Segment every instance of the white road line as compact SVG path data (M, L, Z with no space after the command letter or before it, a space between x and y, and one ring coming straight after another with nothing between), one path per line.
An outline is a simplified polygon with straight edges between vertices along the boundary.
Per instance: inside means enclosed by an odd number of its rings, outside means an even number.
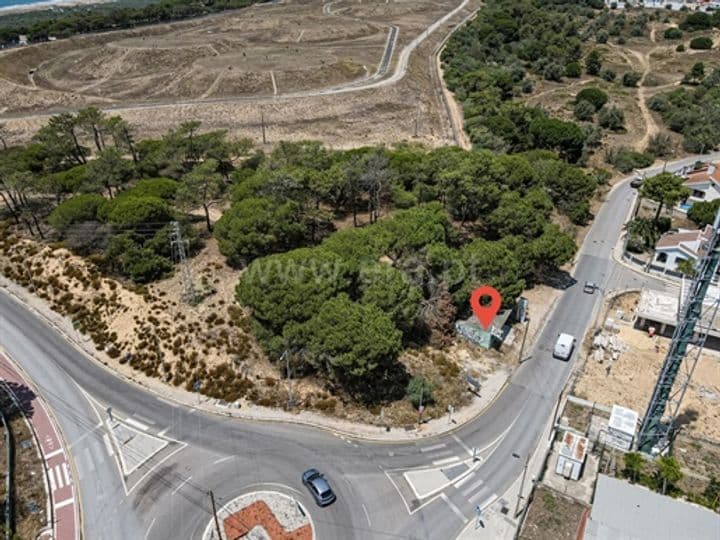
M453 439L468 452L468 453L471 457L473 454L472 449L467 446L456 434L453 434Z
M61 447L49 453L44 456L46 460L61 454L64 453L64 449Z
M483 478L479 478L478 480L468 487L460 492L464 495L469 495L470 493L484 484Z
M63 462L62 464L62 468L66 485L70 485L71 481L69 472L67 462Z
M469 502L474 503L484 497L485 497L485 503L487 504L489 500L496 496L486 487L482 487L477 493L468 498ZM482 503L480 507L484 507ZM488 493L490 495L488 498Z
M62 469L61 465L58 465L54 467L54 474L56 478L56 484L58 488L59 489L65 486L64 480L63 478Z
M54 506L55 510L74 503L75 499L76 498L72 497L68 499L67 499L55 504Z
M150 532L156 520L156 518L153 518L146 532L144 539L147 540L150 534Z
M453 485L457 488L458 489L463 485L475 477L471 474L469 474L463 478Z
M52 492L53 492L57 489L53 473L53 469L48 467L48 475L50 483L51 491Z
M420 452L427 452L438 449L444 448L446 445L446 443L441 443L432 446L421 448L420 447Z
M167 432L168 432L170 428L165 428L165 429L157 433L159 434L156 434L160 437L164 437Z
M180 483L172 493L172 495L175 495L185 484L191 480L192 476L190 476L188 477Z
M125 423L138 429L143 431L147 431L150 427L138 421L128 417L124 421Z
M109 437L108 434L103 434L103 440L105 444L107 452L108 452L109 456L113 456L114 454L113 446L112 445Z
M365 505L366 504L362 504L362 507L364 511L366 519L367 519L368 525L369 526L371 527L372 526L368 511Z
M139 419L146 423L151 425L155 425L157 423L139 414L134 415Z
M480 505L481 509L483 510L493 503L498 497L495 493L493 495L489 497L484 501Z
M450 463L461 460L459 459L461 458L457 456L453 456L451 457L434 461L431 463L435 466L444 465Z
M225 456L227 457L220 458L214 461L213 464L214 465L230 460L236 457L237 456Z
M458 507L449 499L445 493L441 493L440 498L445 501L450 508L465 524L468 520Z

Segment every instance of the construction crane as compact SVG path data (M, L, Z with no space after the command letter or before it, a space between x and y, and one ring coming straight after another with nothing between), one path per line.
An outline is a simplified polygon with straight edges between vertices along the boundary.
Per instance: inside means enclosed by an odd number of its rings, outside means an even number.
M664 451L671 442L677 428L676 422L681 402L687 389L708 335L713 325L720 300L715 298L712 306L703 309L705 298L720 261L720 210L716 215L710 240L704 242L698 251L700 255L695 268L696 272L683 302L681 289L681 302L677 323L670 346L644 417L640 432L637 439L638 450L648 454L652 454ZM677 388L674 388L678 374L682 377ZM703 310L706 314L711 313L711 317L703 316Z

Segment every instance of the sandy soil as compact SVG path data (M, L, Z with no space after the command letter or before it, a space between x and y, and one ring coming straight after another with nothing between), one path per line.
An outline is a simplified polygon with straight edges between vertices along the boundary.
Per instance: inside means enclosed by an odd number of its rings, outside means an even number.
M54 8L84 5L98 4L101 3L110 2L113 0L49 0L40 2L32 4L27 4L14 6L0 7L0 15L6 15L16 13L26 12Z
M650 338L647 333L634 329L628 324L620 324L617 336L628 348L613 364L608 374L607 361L599 363L590 356L586 361L574 392L578 396L607 405L619 404L644 414L670 343L670 339L659 337ZM688 433L720 442L720 353L713 351L704 351L698 363L680 410L681 419ZM620 306L627 316L631 316L637 294L626 296ZM610 317L616 318L616 312L612 310ZM677 380L681 379L680 373Z
M191 117L201 121L205 129L227 129L231 135L261 140L260 115L264 111L270 144L279 140L319 139L337 148L412 140L434 146L455 141L446 117L442 93L436 91L437 74L428 65L435 62L435 50L452 27L480 4L473 0L452 19L441 26L411 54L407 75L394 85L336 95L317 95L293 99L284 95L288 92L322 88L374 73L387 37L387 24L396 24L400 30L390 69L395 66L400 50L430 24L459 4L458 0L385 3L379 0L359 4L345 0L334 4L332 14L323 13L321 2L292 2L188 22L70 39L0 54L0 103L0 119L7 124L11 141L25 141L47 121L47 111L73 110L92 103L127 119L143 137L156 136ZM296 59L307 55L313 62L304 65Z

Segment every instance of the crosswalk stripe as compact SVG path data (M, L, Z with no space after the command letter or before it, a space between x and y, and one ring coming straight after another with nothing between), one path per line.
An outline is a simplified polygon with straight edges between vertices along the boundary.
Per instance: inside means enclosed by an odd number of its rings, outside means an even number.
M65 486L63 479L62 470L62 466L58 465L54 467L54 472L56 476L56 480L58 489L59 489Z
M68 467L67 462L63 462L62 465L63 472L65 480L66 485L70 485L71 482Z
M474 494L469 498L469 502L473 503L481 498L486 496L491 493L491 490L487 488L487 486L480 488L475 494Z
M480 478L475 482L461 491L462 494L466 496L470 494L472 492L479 487L483 485L484 482L482 478Z
M53 471L53 469L48 467L48 476L50 483L51 492L53 492L56 490L56 486Z

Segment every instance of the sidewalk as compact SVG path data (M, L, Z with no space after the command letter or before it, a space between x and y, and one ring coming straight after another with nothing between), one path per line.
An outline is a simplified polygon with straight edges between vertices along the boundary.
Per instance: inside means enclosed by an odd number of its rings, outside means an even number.
M512 373L505 370L498 370L482 383L479 395L474 396L471 403L453 413L453 423L449 422L448 415L422 423L417 429L407 430L401 427L394 427L388 431L380 425L361 424L337 418L333 418L311 411L301 411L295 412L244 404L240 409L223 404L217 400L168 385L158 379L146 376L127 365L119 365L101 351L97 351L91 340L76 330L68 319L52 311L44 301L6 278L0 274L0 287L22 304L43 319L72 345L98 365L108 370L119 378L139 385L158 396L179 405L226 416L252 421L297 423L331 431L339 436L389 442L412 441L450 433L481 414L504 389Z
M25 411L35 433L36 440L44 461L46 473L46 492L49 492L50 513L53 531L53 540L76 540L80 538L80 505L76 495L72 474L73 469L66 454L60 433L41 399L21 373L4 355L0 353L0 379L18 385L24 389L23 395L15 394L15 398Z

